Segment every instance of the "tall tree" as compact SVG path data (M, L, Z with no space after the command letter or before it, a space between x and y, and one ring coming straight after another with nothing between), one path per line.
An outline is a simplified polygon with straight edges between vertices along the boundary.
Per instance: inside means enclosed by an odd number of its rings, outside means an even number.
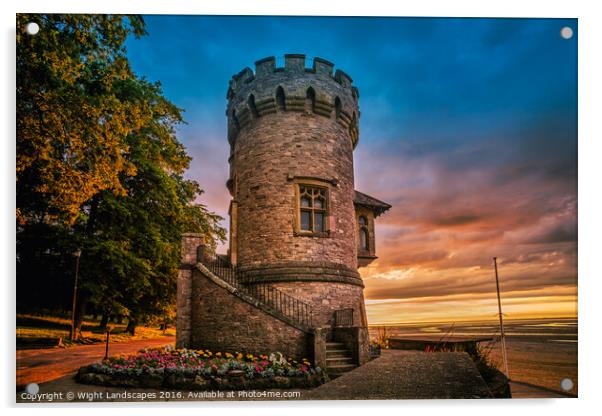
M128 160L135 168L135 174L121 173L120 180L127 192L122 196L109 191L103 191L84 206L83 212L89 213L81 221L89 240L84 243L88 261L94 261L82 277L82 288L90 293L91 299L96 304L116 303L130 310L131 321L135 322L145 315L157 315L165 313L175 300L175 291L181 236L183 232L192 231L204 234L208 243L225 238L224 230L219 226L220 217L208 211L204 205L193 203L202 192L197 182L185 179L183 175L189 164L190 158L176 138L174 128L181 120L181 111L163 97L159 85L150 83L145 80L129 79L120 84L122 98L142 103L153 115L150 122L146 124L138 131L128 136L129 155Z
M28 22L37 22L41 28L37 35L30 36L18 31L17 42L17 143L18 299L30 304L33 297L26 287L44 286L59 297L51 302L40 297L43 305L65 303L73 275L73 251L81 247L79 310L77 322L81 324L86 304L92 302L104 314L127 309L133 325L144 316L164 314L173 309L181 233L186 232L202 232L211 245L225 238L225 230L218 225L221 218L196 202L202 191L198 183L183 177L191 159L176 136L176 126L182 122L182 111L164 97L160 85L136 76L129 66L123 45L128 34L139 36L145 33L143 19L137 16L65 15L18 15L17 23L20 30Z
M134 167L127 160L127 135L149 120L150 115L133 102L119 100L115 84L133 75L125 54L124 41L130 33L139 36L145 33L143 19L138 16L92 15L52 15L18 14L17 19L17 158L16 162L17 184L17 219L22 223L50 218L70 223L74 222L83 203L102 190L109 190L119 195L125 192L118 178L121 172L134 173ZM41 26L37 35L26 35L25 26L32 22Z

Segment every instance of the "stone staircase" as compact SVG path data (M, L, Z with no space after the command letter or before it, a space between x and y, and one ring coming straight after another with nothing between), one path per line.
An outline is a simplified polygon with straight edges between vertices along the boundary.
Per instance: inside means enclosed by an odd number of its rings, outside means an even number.
M306 331L310 331L313 327L313 313L311 305L296 298L280 290L274 288L266 284L256 284L250 285L243 283L246 279L242 274L233 268L225 256L213 254L208 254L200 259L200 263L211 273L217 278L236 288L239 293L249 296L256 301L255 305L264 309L269 309L271 313L276 314L293 322Z
M326 342L326 369L329 377L333 379L338 377L345 373L357 368L357 366L353 361L352 355L342 342Z

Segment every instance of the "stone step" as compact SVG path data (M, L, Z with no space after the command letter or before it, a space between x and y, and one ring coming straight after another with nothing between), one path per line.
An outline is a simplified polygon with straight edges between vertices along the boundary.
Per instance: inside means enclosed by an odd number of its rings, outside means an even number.
M351 355L348 350L340 349L342 350L327 350L326 352L326 356L327 358L346 357Z
M326 348L327 350L332 349L345 349L345 345L343 343L339 342L327 342L326 344Z
M355 369L358 366L354 364L339 364L341 365L337 365L327 366L327 371L329 376L338 376L345 373Z
M352 357L348 356L343 356L341 357L333 357L331 358L327 357L326 360L326 367L329 368L332 366L340 365L353 364L353 360Z

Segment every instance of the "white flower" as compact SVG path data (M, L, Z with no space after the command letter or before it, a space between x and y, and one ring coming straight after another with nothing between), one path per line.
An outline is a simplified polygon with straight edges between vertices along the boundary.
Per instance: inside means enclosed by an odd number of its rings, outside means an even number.
M283 365L287 363L287 362L282 353L278 352L274 353L271 353L269 356L269 361L274 364L275 363L281 364Z

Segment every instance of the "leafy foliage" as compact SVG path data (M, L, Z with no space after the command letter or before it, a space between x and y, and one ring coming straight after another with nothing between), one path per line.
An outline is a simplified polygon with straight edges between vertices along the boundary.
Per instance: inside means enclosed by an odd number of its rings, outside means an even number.
M18 28L33 20L42 27L38 35L30 36L20 33L17 37L17 147L18 297L27 305L33 296L26 286L42 285L58 295L62 304L73 279L73 252L81 247L80 284L82 301L89 300L102 312L126 309L134 320L147 315L168 315L173 313L181 234L185 232L202 233L211 245L225 238L225 230L218 225L222 218L195 202L203 192L198 183L183 177L191 159L176 136L176 126L182 122L182 110L164 98L160 84L136 76L129 67L123 44L129 34L144 35L144 23L141 17L70 15L18 15Z
M143 18L106 15L33 15L19 14L17 18L17 110L17 217L22 224L39 215L72 223L77 217L82 204L101 190L110 190L118 194L126 193L118 177L121 172L134 173L136 168L127 160L128 149L126 136L149 122L152 116L148 109L135 102L119 99L120 85L133 75L125 55L124 41L131 32L138 36L144 34ZM22 29L29 22L37 22L41 29L35 36L26 35Z

